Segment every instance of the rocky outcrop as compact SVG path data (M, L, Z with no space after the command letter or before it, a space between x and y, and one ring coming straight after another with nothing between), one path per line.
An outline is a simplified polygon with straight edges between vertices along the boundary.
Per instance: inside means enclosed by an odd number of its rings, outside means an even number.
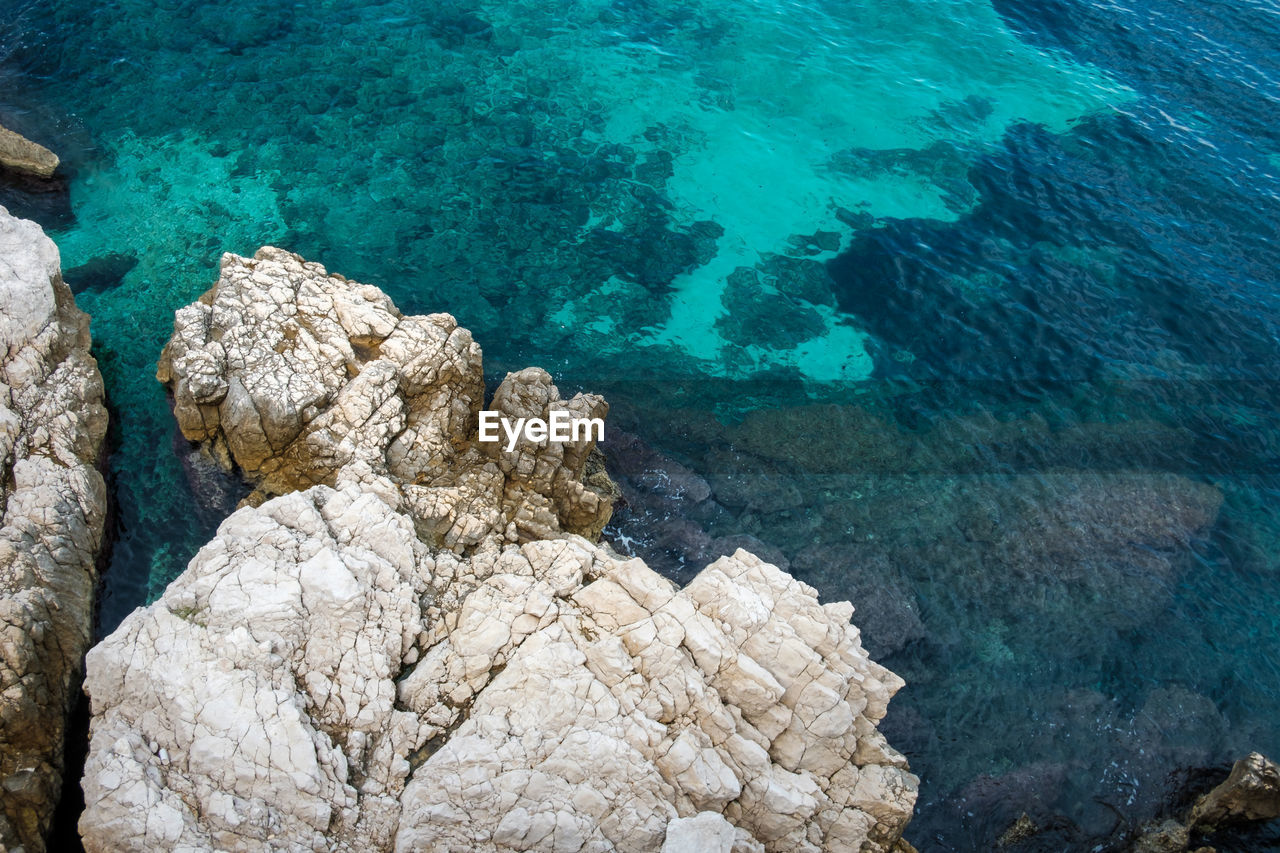
M636 560L625 561L577 536L479 550L465 558L421 543L411 517L375 492L352 485L338 491L321 486L236 511L158 602L134 613L89 655L87 685L94 711L81 831L89 850L219 849L410 850L660 850L673 820L713 813L721 850L889 850L914 806L916 780L875 727L902 681L867 658L845 603L819 605L815 591L742 551L713 563L681 591Z
M268 246L249 259L225 254L218 283L197 302L177 312L174 334L160 360L157 377L171 388L180 429L189 440L202 443L226 468L236 464L257 487L250 503L313 485L388 480L410 506L420 532L430 542L461 552L485 542L521 542L571 531L595 539L608 520L615 493L590 435L580 435L577 441L538 444L523 438L508 452L505 442L479 443L477 417L485 398L480 348L449 314L404 317L376 287L350 282L292 254ZM608 407L597 395L581 394L564 401L544 370L532 368L509 375L495 392L491 408L507 418L548 417L553 409L575 417L603 417Z
M1188 824L1192 827L1204 831L1221 825L1249 821L1269 820L1280 817L1280 767L1256 751L1236 762L1227 779L1199 800L1188 816Z
M46 148L5 127L0 126L0 168L7 169L24 174L40 178L51 178L59 165L59 158Z
M65 721L78 689L83 655L91 640L96 564L106 514L106 490L97 466L107 425L101 379L89 349L89 323L60 277L58 250L35 223L16 219L0 207L0 436L0 511L4 516L0 534L0 848L39 851L60 792Z
M744 550L719 558L683 588L589 540L607 517L608 483L590 473L591 443L524 443L509 452L476 442L476 416L484 397L479 348L449 316L402 317L379 290L346 282L281 251L265 248L251 261L228 255L215 290L181 313L161 366L185 434L245 470L260 492L231 516L159 601L130 615L87 659L93 718L81 830L88 850L171 849L685 851L897 850L916 798L916 778L876 728L901 680L869 659L846 603L820 604L814 590ZM587 394L563 402L544 372L529 370L507 376L489 406L515 417L564 408L602 415L604 401Z
M1207 793L1198 798L1183 822L1167 819L1143 826L1137 839L1130 847L1131 853L1184 853L1192 848L1193 839L1228 827L1280 818L1280 766L1261 754L1255 752L1235 762L1227 778ZM1197 847L1194 853L1212 853L1213 847Z

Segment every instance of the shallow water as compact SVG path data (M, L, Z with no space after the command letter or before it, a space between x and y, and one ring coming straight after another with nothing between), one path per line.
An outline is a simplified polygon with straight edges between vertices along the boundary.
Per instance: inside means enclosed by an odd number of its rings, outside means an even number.
M1251 749L1280 753L1280 645L1276 438L1280 139L1272 121L1280 94L1280 16L1265 3L807 2L408 3L72 2L46 5L0 0L0 118L62 152L71 172L70 217L48 204L31 208L52 232L92 328L114 408L113 471L121 527L101 606L103 632L165 586L216 527L220 510L195 504L154 366L177 309L213 283L219 255L276 243L388 291L405 312L448 310L476 334L493 375L531 363L550 368L564 387L602 390L615 404L614 422L654 449L650 469L681 463L712 487L708 501L675 498L637 470L612 535L678 577L750 535L828 597L852 597L870 649L909 681L884 726L925 780L911 839L922 849L985 849L1023 809L1050 831L1022 849L1084 849L1164 807L1168 775L1219 764Z

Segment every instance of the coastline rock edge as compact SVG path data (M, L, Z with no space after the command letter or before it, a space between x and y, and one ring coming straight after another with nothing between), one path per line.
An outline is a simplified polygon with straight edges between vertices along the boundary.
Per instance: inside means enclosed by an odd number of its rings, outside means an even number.
M522 444L509 453L475 445L476 414L485 401L479 348L448 314L403 318L380 290L341 279L280 250L262 249L253 261L226 255L219 285L179 315L158 376L170 384L183 433L247 473L260 492L231 516L158 601L133 613L87 657L92 723L81 831L87 849L293 849L620 850L823 850L900 851L919 783L876 727L902 680L869 659L847 602L820 604L815 590L744 550L715 561L681 590L646 566L591 542L611 494L589 465L593 445ZM604 414L604 400L585 394L563 402L547 374L531 369L507 376L491 405L514 416L558 408Z
M79 310L61 275L58 249L35 223L15 218L0 206L0 440L0 512L4 513L0 536L0 848L40 851L61 792L65 725L79 689L83 656L92 639L97 562L106 517L107 491L98 466L108 423L102 381L90 352L89 317Z

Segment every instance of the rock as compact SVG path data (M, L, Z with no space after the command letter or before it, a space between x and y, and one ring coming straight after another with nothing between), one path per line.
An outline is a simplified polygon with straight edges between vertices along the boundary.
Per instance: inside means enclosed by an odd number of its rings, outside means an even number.
M900 751L909 757L925 754L931 749L937 749L938 739L935 727L932 721L922 715L915 706L900 704L895 707L893 714L886 717L879 727L882 734Z
M806 498L797 484L775 465L745 453L729 450L719 450L707 454L708 481L717 500L731 509L743 509L764 513L780 513L800 510L806 505Z
M235 464L257 488L250 503L313 485L352 482L397 493L427 540L462 553L484 542L523 542L568 531L596 539L610 515L616 490L606 475L590 435L565 443L521 441L509 452L503 442L478 442L478 414L485 401L480 346L447 314L403 317L381 290L346 280L283 250L266 247L252 259L226 254L218 282L197 302L176 312L174 333L161 356L157 375L173 393L175 415L185 438L201 444L228 469ZM506 376L490 406L507 418L548 417L552 410L568 411L572 417L603 418L609 407L599 395L581 394L564 401L546 372L534 367Z
M750 412L739 425L729 431L730 438L742 451L814 472L838 471L856 473L910 470L914 451L920 439L904 435L888 420L858 406L813 405L796 407L764 408Z
M1143 826L1140 836L1130 849L1130 853L1182 853L1188 849L1190 841L1190 833L1186 827L1171 819Z
M608 454L611 474L631 484L640 492L650 493L659 499L677 506L700 503L710 497L711 489L706 480L684 465L653 448L637 436L620 430L611 430L601 448Z
M751 552L785 571L790 570L790 562L782 550L749 534L734 534L734 535L718 537L711 542L711 550L718 556L731 554L740 548Z
M960 813L982 815L993 827L1006 826L1006 835L1025 817L1034 824L1047 825L1054 820L1053 804L1059 797L1068 776L1068 767L1054 762L1033 762L999 775L982 774L965 785L952 805Z
M1179 459L1189 451L1196 437L1190 430L1162 424L1139 415L1117 422L1089 422L1053 425L1037 412L999 417L987 411L930 421L924 429L905 429L890 409L874 404L868 406L830 405L782 406L756 409L726 433L738 449L812 473L881 474L917 473L938 475L988 472L994 468L1029 473L1059 468L1177 470Z
M411 515L355 483L338 490L318 486L237 510L157 602L132 614L87 657L93 719L81 830L87 850L269 849L285 838L294 849L636 850L681 849L694 837L734 850L892 850L910 816L918 781L875 728L902 681L867 658L845 603L820 605L814 590L743 551L716 561L681 591L636 560L624 560L580 537L484 545L463 556L420 541Z
M997 840L997 848L1003 848L1013 846L1031 838L1040 832L1040 827L1031 819L1027 813L1023 812Z
M73 293L78 294L85 292L102 292L113 289L122 284L124 279L138 264L138 259L135 255L113 252L95 257L88 262L72 269L65 271L64 278Z
M1216 487L1173 474L1136 472L1084 473L1051 473L1014 480L1015 489L999 489L997 480L964 507L955 522L966 540L990 545L992 552L1010 571L1031 578L1050 572L1059 579L1078 581L1098 572L1099 563L1115 563L1165 582L1176 575L1175 566L1184 559L1192 542L1205 537L1216 519L1224 497Z
M764 850L761 845L740 829L734 826L716 812L701 812L692 817L674 819L668 823L661 853L753 853Z
M0 207L6 207L12 216L34 221L50 231L62 231L73 227L76 220L70 197L70 183L66 176L58 174L47 180L30 175L0 168Z
M1256 751L1235 763L1227 779L1199 800L1192 809L1188 819L1189 827L1203 831L1228 823L1246 821L1268 820L1280 817L1280 767Z
M174 430L171 443L172 449L182 468L193 497L194 516L209 529L214 528L236 508L240 500L247 496L249 489L237 473L227 471L205 446L194 445L183 438L179 431Z
M0 125L0 167L46 179L52 177L60 162L57 155L40 145Z
M703 847L739 851L896 851L915 802L918 780L876 728L902 680L868 658L848 603L820 604L815 590L744 550L719 558L681 590L645 565L590 542L608 515L612 484L592 462L593 443L478 445L477 413L484 400L479 346L449 316L402 317L379 290L345 281L280 250L264 249L252 260L226 255L219 283L198 303L181 310L160 365L184 434L242 469L259 487L155 603L136 611L86 657L92 718L80 829L87 850L185 849L646 851ZM546 372L530 369L507 375L490 406L514 418L544 415L554 407L603 418L604 400L584 393L564 402Z
M106 489L97 467L107 424L101 378L90 352L89 323L60 277L58 250L35 223L16 219L0 207L0 471L2 526L0 530L0 848L40 851L61 791L65 723L80 684L81 660L91 640L96 566L106 513Z
M1226 826L1254 821L1268 821L1280 817L1280 767L1256 751L1236 762L1226 780L1198 799L1183 823L1170 819L1151 822L1141 827L1137 840L1128 849L1133 853L1183 853L1191 848L1193 835L1212 833ZM1214 853L1211 846L1196 847L1194 853Z
M713 538L698 524L677 515L649 521L645 531L653 542L654 549L679 562L683 573L675 577L681 580L688 580L702 566L720 554L713 554ZM642 552L633 556L648 556Z
M601 447L607 458L608 471L620 490L620 501L605 535L611 545L621 553L645 559L652 568L675 580L686 581L710 560L744 547L786 570L788 565L780 552L756 540L747 545L742 537L714 537L707 531L732 518L725 508L710 498L711 488L705 480L677 461L663 454L635 435L611 427Z
M1135 771L1141 777L1157 778L1159 767L1179 766L1186 767L1200 766L1210 761L1216 751L1217 745L1223 742L1230 726L1212 700L1187 688L1176 686L1154 688L1147 693L1141 708L1132 718L1127 734L1119 741L1137 756L1152 756L1150 772Z

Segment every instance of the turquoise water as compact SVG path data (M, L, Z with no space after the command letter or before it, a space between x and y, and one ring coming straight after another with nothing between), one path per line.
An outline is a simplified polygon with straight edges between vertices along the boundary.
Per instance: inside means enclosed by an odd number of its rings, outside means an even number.
M1264 6L985 2L712 2L441 3L67 2L50 6L0 0L0 117L59 150L69 166L71 219L43 214L87 312L114 409L112 469L121 522L101 606L104 631L174 578L221 517L193 497L154 365L175 311L213 283L220 254L276 243L388 291L405 312L450 311L481 341L492 374L533 363L614 400L616 423L711 484L713 498L695 505L660 500L641 477L612 534L681 578L724 537L751 535L829 597L853 597L871 649L909 681L886 725L924 778L919 816L908 836L922 849L984 849L1024 807L1051 830L1043 849L1086 848L1114 834L1117 813L1138 821L1163 808L1166 776L1280 744L1272 709L1280 691L1275 439L1280 142L1264 117L1276 104L1276 16Z
M91 316L122 429L118 487L129 491L134 530L186 531L177 464L151 451L166 445L169 424L159 389L148 380L176 309L211 284L220 253L279 243L351 276L381 285L408 311L450 310L486 344L492 366L534 362L608 380L632 367L684 375L748 376L783 367L817 379L863 378L873 370L857 320L835 309L830 293L793 292L777 277L741 296L726 285L730 274L780 254L818 262L835 252L798 241L819 232L826 247L848 242L853 223L879 217L954 219L974 202L962 179L974 157L1019 119L1056 129L1131 97L1106 75L1019 42L984 1L933 6L887 2L849 11L840 5L702 4L446 5L429 12L412 3L326 3L306 9L265 4L150 3L20 9L20 57L54 80L38 93L80 131L85 150L70 152L75 225L56 234L68 270L114 252L139 260L117 288L80 297ZM140 544L130 563L149 562L148 595L181 570L195 540ZM735 328L733 313L759 314L747 329Z

